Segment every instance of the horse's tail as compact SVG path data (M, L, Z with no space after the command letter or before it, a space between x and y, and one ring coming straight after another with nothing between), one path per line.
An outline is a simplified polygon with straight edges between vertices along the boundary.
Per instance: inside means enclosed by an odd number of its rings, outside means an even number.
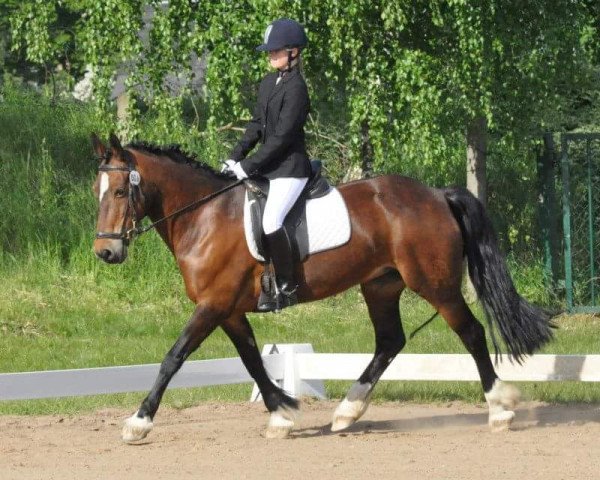
M495 350L498 355L498 347L494 334L494 327L498 329L512 358L520 363L524 355L530 355L553 338L551 317L549 313L530 304L518 294L510 277L505 260L498 246L493 227L482 205L474 195L464 188L457 187L443 190L445 197L460 227L465 246L469 274L485 313Z

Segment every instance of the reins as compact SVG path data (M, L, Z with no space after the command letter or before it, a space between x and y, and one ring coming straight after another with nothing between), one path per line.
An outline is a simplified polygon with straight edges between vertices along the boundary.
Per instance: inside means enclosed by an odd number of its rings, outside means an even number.
M418 327L409 335L409 339L413 339L417 333L427 326L430 323L436 318L439 313L437 310L431 317Z
M128 234L131 233L136 236L138 236L154 228L159 224L169 219L194 208L213 199L223 193L243 183L243 180L237 180L237 181L223 188L189 204L164 217L163 217L149 225L142 228L133 226L135 227L128 231Z

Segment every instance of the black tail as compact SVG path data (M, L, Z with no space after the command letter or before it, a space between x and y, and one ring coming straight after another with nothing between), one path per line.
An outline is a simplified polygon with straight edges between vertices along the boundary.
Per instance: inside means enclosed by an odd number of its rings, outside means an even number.
M510 277L505 260L499 249L492 224L479 200L466 189L457 187L445 189L444 194L455 217L459 224L465 244L465 252L468 262L469 275L484 309L496 353L498 355L498 346L494 334L494 326L498 329L512 357L520 363L525 355L531 354L553 338L550 314L530 304L518 294Z

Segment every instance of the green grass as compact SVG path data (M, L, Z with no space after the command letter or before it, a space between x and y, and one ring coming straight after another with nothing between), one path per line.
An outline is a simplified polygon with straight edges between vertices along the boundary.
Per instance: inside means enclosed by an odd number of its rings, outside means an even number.
M82 274L66 273L63 266L46 261L38 266L32 261L27 268L16 268L0 279L4 287L0 295L0 371L9 372L135 364L160 362L179 334L193 308L185 297L181 280L173 262L163 262L161 267L139 256L134 246L131 258L123 266L106 266L94 260L89 272ZM249 315L259 343L311 343L316 352L373 352L373 333L362 297L356 287L342 295L287 310L278 315ZM381 382L375 390L374 401L444 402L456 400L483 401L480 386L475 382ZM145 393L0 403L0 413L69 413L109 406L136 407ZM543 353L599 353L600 318L589 316L565 316L558 319L557 339ZM524 397L549 401L600 401L600 386L593 384L565 383L523 384ZM465 353L464 346L439 317L406 346L404 353ZM169 390L164 403L176 407L185 407L204 400L241 401L249 399L251 384L219 387ZM408 334L432 313L432 307L408 291L401 301L404 329ZM237 356L235 350L224 334L218 329L190 359L220 358ZM341 399L350 382L326 381L328 396ZM150 238L144 240L160 250L167 250L157 239ZM137 280L131 283L128 268L137 272ZM143 246L140 251L145 252L150 246Z

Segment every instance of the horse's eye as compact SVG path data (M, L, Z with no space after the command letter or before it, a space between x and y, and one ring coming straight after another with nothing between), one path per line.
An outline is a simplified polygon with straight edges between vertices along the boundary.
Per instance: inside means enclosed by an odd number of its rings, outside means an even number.
M120 188L115 190L115 196L118 197L124 197L125 195L125 190L122 188Z

